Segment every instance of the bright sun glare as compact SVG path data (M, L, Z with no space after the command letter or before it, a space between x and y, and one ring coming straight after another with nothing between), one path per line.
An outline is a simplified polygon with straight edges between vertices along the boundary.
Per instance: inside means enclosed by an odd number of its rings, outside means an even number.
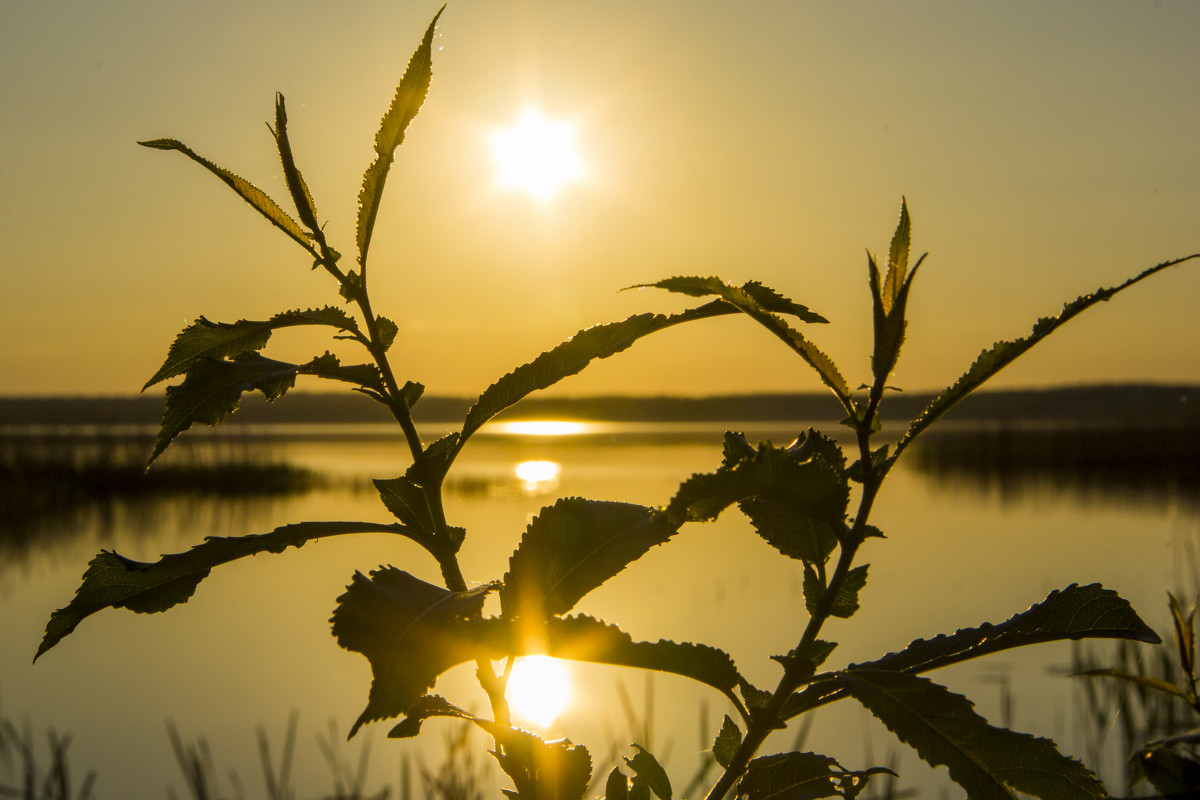
M542 204L552 200L563 186L581 178L584 173L584 165L577 149L576 130L572 123L547 119L541 112L526 109L513 126L496 132L490 138L492 157L496 170L496 182L503 188L523 191Z
M549 727L568 705L571 698L571 683L567 668L560 660L545 656L533 656L518 659L509 678L506 696L514 714L543 728Z

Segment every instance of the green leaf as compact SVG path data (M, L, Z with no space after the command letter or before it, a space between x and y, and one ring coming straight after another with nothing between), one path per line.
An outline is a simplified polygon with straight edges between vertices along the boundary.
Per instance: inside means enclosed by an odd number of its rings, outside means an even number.
M503 770L513 781L516 791L503 791L512 800L580 800L586 792L592 769L590 756L583 746L573 744L565 739L547 742L528 732L492 726L501 748L493 754Z
M382 316L376 318L380 340L380 343L385 351L389 349L394 342L399 330L397 324L391 320Z
M223 181L274 225L280 229L315 257L319 257L308 234L266 194L241 177L217 165L201 156L179 141L172 139L158 139L138 142L140 145L155 149L179 151L203 166Z
M475 716L456 706L437 695L425 695L420 698L409 708L404 719L390 730L387 738L409 738L417 736L424 720L434 717L450 717L475 722L479 720Z
M377 157L365 172L360 192L356 233L360 264L364 270L373 229L386 178L397 147L402 143L407 129L425 100L432 78L432 42L436 22L442 12L440 8L428 27L420 44L412 56L376 135L374 148Z
M332 619L332 632L340 647L363 654L371 664L373 677L367 706L351 728L350 737L365 723L406 713L433 685L438 675L455 665L477 657L480 645L464 623L480 615L485 597L496 586L488 584L463 592L451 592L426 582L393 567L380 567L367 577L357 572L346 592L339 597Z
M830 612L833 616L841 618L850 618L859 608L858 594L866 583L868 565L862 565L848 571L831 605Z
M673 794L669 778L666 772L656 759L649 751L637 744L631 745L637 751L633 758L623 758L627 765L636 773L637 777L645 781L656 796L663 800L672 800Z
M762 309L769 312L792 315L806 323L828 323L827 319L804 306L796 303L773 289L755 281L736 287L715 276L705 277L696 277L673 277L651 284L638 285L630 288L659 288L696 297L716 295L721 297L732 304L737 305L726 294L740 299L744 296L749 298Z
M1142 621L1124 599L1097 584L1086 586L1072 585L1062 590L1056 590L1040 603L998 625L985 623L975 628L962 629L953 635L913 641L903 650L855 667L860 668L920 673L1012 648L1053 641L1088 638L1121 638L1156 644L1162 640ZM783 715L787 719L843 696L830 681L819 681L786 702Z
M279 398L294 385L299 366L265 358L255 352L247 352L230 361L206 359L192 364L185 379L180 385L167 388L165 409L150 461L154 461L169 445L173 440L197 422L215 425L238 408L243 392L260 390L269 401Z
M273 330L279 328L306 325L324 325L347 331L357 331L356 322L342 310L332 307L325 307L320 309L300 310L284 312L264 321L240 320L234 323L213 323L202 317L179 333L170 348L165 362L155 374L143 387L143 391L156 383L185 373L196 363L205 359L222 359L233 358L244 353L257 351L265 347Z
M788 557L814 563L826 562L838 542L836 530L830 523L794 508L785 503L757 498L741 501L740 507L750 520L756 532L775 549Z
M889 249L888 270L882 291L882 303L885 314L890 314L895 307L901 294L909 259L911 232L911 222L905 199L902 199L900 218Z
M965 789L972 800L1015 800L1014 790L1049 800L1089 800L1108 797L1101 784L1084 765L1059 753L1053 742L989 725L966 699L926 679L905 673L853 668L838 674L838 682L901 740L912 747L931 766L947 765L951 778Z
M742 732L730 717L726 715L723 721L722 727L714 742L713 749L714 759L724 768L728 768L742 741Z
M500 596L504 617L536 620L568 611L586 594L619 572L654 546L664 542L678 530L666 516L650 508L631 504L566 498L543 510L530 524L511 558Z
M307 522L279 527L269 533L236 537L208 537L205 542L182 553L167 555L156 562L138 562L109 551L102 551L90 562L76 595L67 606L53 612L34 661L72 632L83 619L105 608L126 608L139 613L160 612L189 599L198 585L215 566L258 553L281 553L288 547L299 547L307 542L328 536L367 532L397 533L422 541L418 535L400 526L363 522Z
M287 119L284 95L276 93L276 124L272 132L276 140L286 182L291 196L296 206L301 222L315 234L320 230L315 204L310 192L295 163L287 133Z
M857 418L858 412L848 384L832 360L799 332L789 326L777 313L791 313L772 300L780 295L758 284L749 284L739 288L718 278L676 277L643 286L665 289L694 296L715 295L761 324L787 345L817 372L821 379L833 392L851 418ZM823 322L827 320L813 313L810 318L799 314L804 321ZM809 314L802 306L796 306Z
M681 323L736 312L726 303L714 302L671 316L647 314L636 315L619 322L594 326L580 331L576 335L501 378L486 389L469 410L462 431L460 445L492 417L532 393L549 387L566 377L579 373L593 360L608 357L626 349L644 336Z
M897 444L892 459L896 458L916 437L965 397L1002 369L1071 319L1097 303L1111 299L1114 295L1163 270L1200 257L1198 253L1161 263L1145 270L1136 276L1115 287L1103 288L1066 304L1059 316L1043 318L1036 323L1030 335L1021 339L998 342L981 354L970 368L954 384L937 396L915 420Z

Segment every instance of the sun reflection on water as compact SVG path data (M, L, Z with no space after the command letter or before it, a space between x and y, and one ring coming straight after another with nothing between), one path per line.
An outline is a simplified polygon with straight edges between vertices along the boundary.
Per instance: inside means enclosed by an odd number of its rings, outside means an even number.
M515 421L493 423L490 427L493 433L512 435L535 436L557 436L576 435L588 432L591 426L587 423L575 421L561 420L519 420Z
M561 474L561 465L556 462L544 460L532 460L519 463L514 467L514 474L520 482L522 492L529 495L545 493L556 488Z

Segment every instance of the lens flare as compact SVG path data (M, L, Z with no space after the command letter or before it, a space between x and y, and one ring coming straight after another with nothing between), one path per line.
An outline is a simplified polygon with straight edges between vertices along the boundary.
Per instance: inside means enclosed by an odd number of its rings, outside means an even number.
M506 696L514 715L543 728L550 727L570 703L572 690L569 672L565 664L557 659L545 656L531 656L517 660L508 681Z

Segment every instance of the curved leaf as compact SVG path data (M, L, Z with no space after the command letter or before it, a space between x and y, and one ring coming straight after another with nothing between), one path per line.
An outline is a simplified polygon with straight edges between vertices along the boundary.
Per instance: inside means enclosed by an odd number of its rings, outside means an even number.
M295 163L287 133L287 119L284 95L276 93L276 124L272 132L276 140L281 162L289 192L296 206L301 221L315 234L320 230L314 200L300 172Z
M738 786L737 796L755 800L811 800L834 796L850 798L857 796L865 785L865 780L874 774L883 773L895 775L890 769L876 768L860 772L848 772L833 758L813 753L792 752L756 758L751 761Z
M528 732L492 725L488 729L501 745L493 755L504 771L513 781L516 791L503 790L505 795L513 800L581 800L585 793L591 776L592 766L590 755L584 747L563 739L548 742Z
M76 595L66 607L53 612L34 661L74 630L83 619L105 608L126 608L139 613L160 612L189 599L198 585L215 566L258 553L280 553L288 547L299 547L306 543L323 537L353 533L378 532L405 535L425 545L419 535L399 525L362 522L307 522L282 526L268 533L236 537L211 537L186 552L168 555L155 562L140 562L125 558L114 552L102 551L90 562Z
M474 722L479 720L475 716L456 706L437 695L425 695L409 708L404 719L390 730L387 738L409 738L417 736L424 720L433 717L451 717Z
M154 149L178 151L200 164L218 177L273 224L302 246L315 257L320 257L312 245L311 237L281 207L264 192L239 176L221 167L199 155L181 142L173 139L154 139L156 140L139 141L138 144Z
M636 775L636 779L643 780L660 800L672 800L673 792L669 778L665 770L651 752L636 744L631 745L637 751L632 758L625 757L624 761Z
M902 651L888 654L874 661L856 665L852 668L895 671L916 674L1012 648L1059 640L1089 638L1121 638L1155 644L1161 641L1157 634L1141 620L1127 602L1113 591L1093 583L1082 587L1075 585L1053 592L1043 601L997 625L986 623L975 628L962 629L952 635L913 641ZM830 679L810 684L804 691L788 700L781 714L786 719L844 696Z
M1006 366L1078 314L1099 302L1109 300L1113 296L1152 275L1195 258L1200 258L1199 253L1164 262L1147 269L1116 287L1102 288L1066 304L1059 316L1043 318L1036 323L1030 335L1013 341L1000 341L982 353L967 371L954 384L937 396L913 422L897 444L893 456L893 460L921 433L965 397Z
M565 498L541 512L529 525L510 561L500 596L504 617L536 620L567 612L585 595L619 572L654 546L664 542L678 530L666 516L650 508L633 504Z
M376 158L365 172L359 197L356 233L360 264L364 270L373 229L386 178L397 147L402 143L408 126L415 117L424 101L432 79L432 40L436 23L442 12L440 8L429 25L419 46L412 56L375 137Z
M1103 787L1084 765L1061 754L1052 741L991 726L974 711L970 701L924 678L904 673L853 668L837 674L839 684L932 766L947 765L951 778L966 790L972 800L1015 800L1014 790L1049 800L1097 800L1108 797Z
M433 685L438 675L453 666L477 657L478 643L463 624L479 616L486 594L496 587L488 584L463 592L453 592L425 582L394 567L382 567L365 576L357 572L346 592L339 597L331 622L333 635L342 648L363 654L371 664L373 677L367 706L351 728L350 737L365 723L406 713Z
M304 325L324 325L347 331L357 331L356 321L339 308L326 306L320 309L299 310L283 312L265 321L240 320L234 323L214 323L202 317L179 333L170 348L165 362L155 374L143 387L143 391L158 382L183 374L200 360L232 358L247 352L257 351L265 347L273 330L279 328Z

